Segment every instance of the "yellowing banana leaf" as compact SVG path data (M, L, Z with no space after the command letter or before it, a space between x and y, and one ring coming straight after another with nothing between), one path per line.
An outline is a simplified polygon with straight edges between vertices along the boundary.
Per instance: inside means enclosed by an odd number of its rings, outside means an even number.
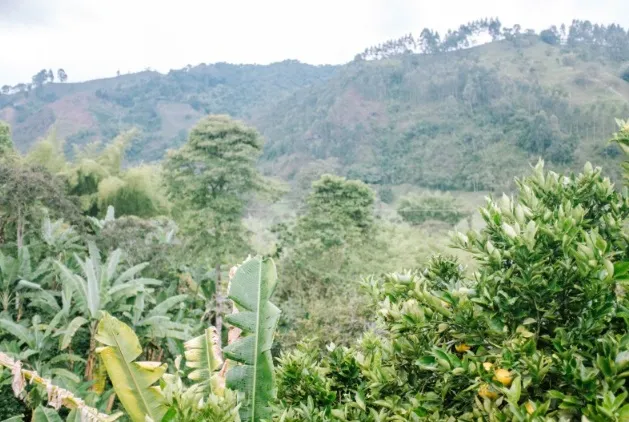
M162 377L168 365L157 362L134 362L142 352L141 346L137 337L132 329L104 311L103 316L99 323L96 339L105 346L97 348L97 352L104 363L116 393L120 401L133 422L145 422L147 417L156 422L161 421L167 410L164 397L159 387L154 384Z
M271 350L274 333L281 311L269 301L277 282L275 263L269 258L256 257L247 260L239 268L231 281L229 297L234 303L238 312L226 317L227 322L243 330L241 338L224 348L225 357L238 363L227 372L227 387L244 393L244 400L240 409L240 416L243 421L257 421L270 418L269 402L275 397L274 374Z
M216 395L222 395L222 391L224 384L219 373L215 373L221 368L223 362L220 356L220 350L218 344L218 338L215 326L205 330L204 334L188 341L184 344L185 350L186 365L193 370L187 377L196 382L207 394L212 393Z

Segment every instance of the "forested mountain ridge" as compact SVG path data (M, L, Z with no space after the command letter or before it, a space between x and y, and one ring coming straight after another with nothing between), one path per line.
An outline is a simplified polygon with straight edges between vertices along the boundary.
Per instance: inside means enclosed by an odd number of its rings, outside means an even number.
M204 115L213 113L228 114L248 121L257 110L264 108L286 95L320 80L325 80L335 70L335 66L315 66L289 60L268 65L236 65L224 63L206 64L171 71L165 75L152 71L147 71L80 83L53 83L34 85L12 95L0 95L0 119L12 125L14 141L19 149L25 150L55 125L58 137L66 139L67 152L72 144L83 144L96 139L109 140L124 130L135 127L141 130L141 135L131 148L130 158L134 160L154 160L162 157L166 149L175 147L185 142L188 130Z
M585 57L562 47L549 45L536 36L524 36L516 43L503 40L464 50L426 55L407 54L381 60L353 62L343 68L327 82L296 93L281 102L255 123L267 137L266 158L272 162L281 162L286 176L315 159L320 159L316 166L331 169L343 168L348 176L379 184L411 183L442 189L493 189L522 171L538 155L557 166L581 165L587 156L603 162L617 155L615 148L606 148L603 142L616 127L614 119L629 114L629 84L619 76L619 64Z
M123 129L137 125L143 132L128 156L134 160L153 160L161 157L166 149L183 144L190 127L205 113L226 113L255 125L267 139L262 162L266 172L280 176L308 180L324 172L339 173L374 184L414 184L433 188L478 190L503 188L533 160L542 155L553 167L578 168L587 157L602 164L618 156L617 147L606 147L602 142L617 128L614 119L629 116L629 34L618 25L593 25L587 21L574 21L570 27L553 27L538 34L518 27L503 28L496 19L471 22L441 36L426 28L417 39L409 35L371 47L345 66L312 66L291 60L266 66L218 64L189 67L162 75L152 71L78 84L47 84L19 94L0 96L0 120L7 120L13 127L15 143L24 150L54 125L58 136L67 139L67 146L99 138L109 139ZM471 46L480 34L493 40L475 47ZM619 166L606 166L612 172Z

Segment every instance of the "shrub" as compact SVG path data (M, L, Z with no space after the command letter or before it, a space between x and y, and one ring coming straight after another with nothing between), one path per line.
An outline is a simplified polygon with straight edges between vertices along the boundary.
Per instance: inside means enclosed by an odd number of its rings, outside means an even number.
M315 420L362 421L389 420L473 421L627 420L629 414L625 382L629 367L628 302L624 289L629 278L628 239L622 225L629 214L628 198L615 191L611 182L588 164L582 174L568 177L544 170L541 162L530 176L518 181L518 199L489 200L481 212L487 226L482 231L454 235L455 245L475 255L479 269L472 275L466 275L455 259L441 256L430 261L425 271L396 274L364 281L377 309L377 331L366 333L352 349L330 347L328 353L316 356L299 351L282 355L278 372L279 395L276 404L276 420L291 421ZM293 380L306 367L315 382L309 390Z
M401 199L397 208L398 214L406 221L413 225L419 225L429 220L436 220L445 222L451 224L456 224L467 215L462 209L462 207L456 199L449 194L430 193L421 195L410 194Z
M548 44L553 45L558 45L560 42L560 38L559 34L551 29L547 29L540 32L540 37L542 41Z
M393 190L388 186L384 186L386 187L382 187L379 191L379 197L382 202L386 204L390 204L394 202L395 198L395 196Z

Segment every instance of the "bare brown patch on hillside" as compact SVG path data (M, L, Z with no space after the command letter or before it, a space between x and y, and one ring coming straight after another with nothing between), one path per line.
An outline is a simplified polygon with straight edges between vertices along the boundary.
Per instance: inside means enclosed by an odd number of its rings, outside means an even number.
M28 150L38 139L46 135L51 126L55 121L55 115L51 108L46 107L30 115L20 122L15 122L13 125L13 137L15 145L21 150L24 151Z
M78 94L69 95L58 100L48 106L52 111L56 117L55 123L58 137L65 138L82 130L88 130L94 128L97 124L96 120L89 110L90 103L93 97L90 93L76 93Z

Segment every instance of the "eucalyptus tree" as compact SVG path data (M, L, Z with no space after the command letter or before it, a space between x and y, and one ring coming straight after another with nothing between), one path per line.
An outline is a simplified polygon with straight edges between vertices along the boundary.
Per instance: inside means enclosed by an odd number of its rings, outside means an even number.
M174 207L173 211L182 223L184 231L193 238L191 246L195 252L211 263L218 266L247 249L246 231L241 221L248 200L254 193L263 191L265 182L255 166L257 160L262 150L262 140L257 131L227 117L211 115L200 121L191 131L187 143L177 150L169 152L164 163L164 179L168 197L173 203Z

